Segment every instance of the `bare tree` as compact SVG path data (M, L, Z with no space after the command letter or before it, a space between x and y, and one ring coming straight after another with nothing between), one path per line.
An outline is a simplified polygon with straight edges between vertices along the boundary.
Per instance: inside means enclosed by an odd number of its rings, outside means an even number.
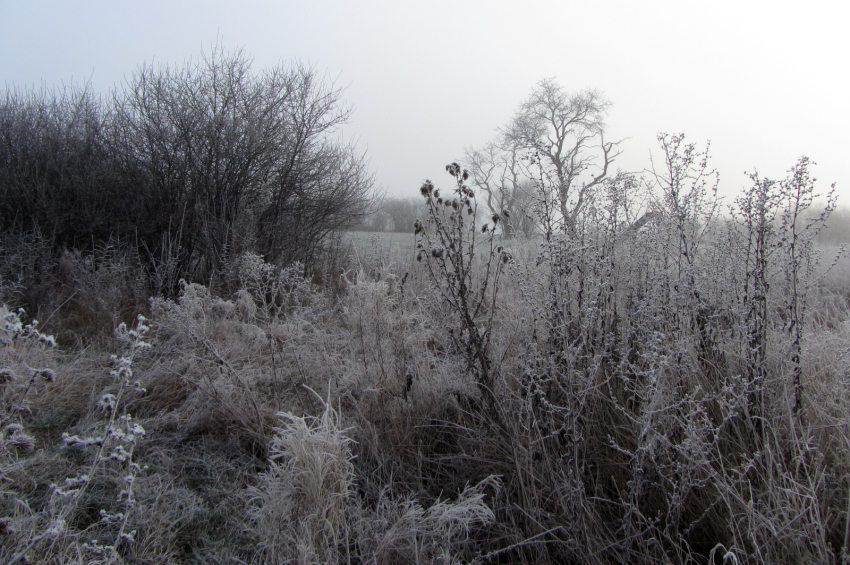
M467 151L467 159L475 185L488 195L488 204L494 212L502 212L501 208L519 207L522 212L517 217L532 216L547 236L562 232L574 237L578 235L580 220L603 181L609 176L610 166L619 153L618 142L606 142L604 118L611 104L598 92L592 89L570 94L552 79L543 79L536 86L510 123L499 131L497 141L478 151Z
M284 263L298 259L309 260L326 236L355 222L367 211L373 182L363 155L354 145L342 143L332 135L349 118L351 110L342 104L342 90L320 78L313 67L280 65L260 73L251 72L252 61L241 51L226 54L221 46L215 46L209 54L182 67L143 65L131 79L124 92L116 94L116 140L125 161L125 176L145 188L136 190L145 201L148 233L168 239L188 277L204 277L220 269L227 257L250 248L263 253L268 261Z
M537 181L549 189L543 196L552 200L544 203L545 221L554 225L546 226L547 233L557 228L572 236L577 234L579 219L601 183L609 174L609 167L619 153L616 148L619 142L606 142L604 138L605 127L604 118L611 104L598 92L592 89L569 94L552 79L542 79L532 92L504 134L531 151L531 164L537 168Z
M536 231L537 227L535 219L530 208L534 186L534 182L525 175L521 160L522 148L513 141L500 134L497 142L490 142L481 150L467 149L465 159L471 174L471 182L484 196L484 202L492 214L500 214L504 218L501 224L502 233L506 237L512 237L518 234L530 235Z

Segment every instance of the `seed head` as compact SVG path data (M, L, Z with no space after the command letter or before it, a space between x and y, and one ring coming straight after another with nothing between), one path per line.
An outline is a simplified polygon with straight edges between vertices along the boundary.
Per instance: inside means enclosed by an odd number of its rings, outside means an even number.
M98 407L105 411L113 411L116 406L116 399L115 395L111 394L104 394L98 403Z
M53 370L49 368L45 368L40 370L36 373L39 377L46 381L51 383L55 382L55 374Z
M8 437L17 433L23 433L24 429L22 425L16 423L12 423L4 427L2 432L4 436Z
M509 218L510 216L510 214L507 208L505 208L504 210L503 208L502 214L505 218Z
M442 257L444 251L442 247L435 247L431 249L431 254L434 258L438 258Z
M35 446L35 440L30 436L22 432L18 432L12 434L6 441L7 445L22 451L32 451Z
M431 195L434 187L430 180L426 180L420 188L420 191L423 196L427 198Z
M0 384L10 383L18 378L13 371L9 368L0 368Z
M494 213L491 218L494 224L494 225L498 223L500 219L500 217L498 213Z

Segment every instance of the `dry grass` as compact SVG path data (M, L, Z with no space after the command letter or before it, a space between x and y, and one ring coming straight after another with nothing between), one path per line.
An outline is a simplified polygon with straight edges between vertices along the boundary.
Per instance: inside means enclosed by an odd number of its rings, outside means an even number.
M69 355L33 333L6 334L1 349L3 424L0 495L1 559L37 562L388 563L707 563L711 560L744 563L846 563L850 435L847 283L830 274L810 290L803 352L804 419L792 417L790 338L778 311L769 335L762 425L753 416L746 378L747 359L733 305L724 308L710 343L666 310L658 286L666 280L651 238L644 247L631 248L608 276L601 261L585 272L584 289L617 305L617 324L604 308L585 309L564 358L549 356L546 264L537 264L540 242L511 242L513 262L501 281L491 343L496 413L486 407L474 375L448 332L448 313L431 281L421 270L411 269L407 251L385 251L337 281L346 291L334 302L305 280L294 286L276 278L258 279L231 296L217 296L201 285L186 285L179 299L151 302L153 349L134 358L131 387L110 376L109 352L120 353L125 346L117 338ZM60 532L54 521L63 511L53 488L94 468L93 447L62 446L62 433L94 438L110 421L100 405L105 394L120 395L120 410L147 431L134 446L134 506L129 509L119 496L129 467L117 460L103 460ZM714 278L705 292L721 307L729 292ZM98 555L95 545L110 546L121 531L134 534ZM126 519L104 523L100 511L116 514L127 508ZM719 253L707 263L719 273L734 273L734 266L718 266ZM567 291L580 281L575 272L563 283ZM3 319L20 319L6 308Z

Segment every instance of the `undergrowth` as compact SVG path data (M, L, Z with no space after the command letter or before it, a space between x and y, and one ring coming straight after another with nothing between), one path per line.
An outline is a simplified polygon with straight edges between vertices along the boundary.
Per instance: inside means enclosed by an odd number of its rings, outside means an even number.
M825 216L798 222L812 188L801 161L784 184L757 179L725 217L712 205L712 184L687 180L708 177L700 152L668 138L670 169L659 171L644 200L634 199L635 179L617 176L566 232L554 224L549 238L504 239L493 216L482 233L462 168L450 165L454 186L446 193L429 182L422 188L429 215L411 227L421 244L411 254L365 257L342 270L330 286L296 266L282 270L249 253L232 260L216 289L183 281L175 298L160 297L140 306L129 292L132 270L117 251L63 256L63 270L27 263L27 256L4 249L2 297L9 305L0 310L0 558L3 562L75 563L850 563L850 379L847 259L839 253L819 260L814 241ZM55 299L34 312L54 318L39 324L16 306L34 298L37 272L43 293L54 284L83 312L96 312L97 293L104 292L102 311L87 318L113 333L60 323L68 309ZM634 231L625 226L647 200L656 207L652 220ZM65 333L59 344L48 333L53 323ZM148 317L126 323L136 306Z

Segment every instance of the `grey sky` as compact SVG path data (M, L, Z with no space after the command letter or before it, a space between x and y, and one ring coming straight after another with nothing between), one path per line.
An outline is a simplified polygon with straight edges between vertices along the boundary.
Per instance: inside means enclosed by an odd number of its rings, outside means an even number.
M393 195L414 195L424 177L448 186L443 165L462 156L464 147L484 145L542 77L554 77L567 89L599 88L614 104L608 119L610 139L630 137L617 164L628 171L647 168L657 132L682 133L702 146L710 138L714 165L720 170L723 193L732 194L748 182L742 172L756 168L762 176L781 177L803 153L819 164L814 170L823 191L835 181L844 206L850 204L850 112L847 107L850 36L845 30L850 8L840 2L801 2L571 1L525 0L521 2L472 0L386 1L176 1L148 0L144 2L0 0L0 82L23 87L90 81L98 92L106 92L144 62L180 63L197 56L219 38L227 49L243 47L257 68L295 59L311 63L347 89L345 99L356 108L345 137L356 137L369 156L379 183Z

